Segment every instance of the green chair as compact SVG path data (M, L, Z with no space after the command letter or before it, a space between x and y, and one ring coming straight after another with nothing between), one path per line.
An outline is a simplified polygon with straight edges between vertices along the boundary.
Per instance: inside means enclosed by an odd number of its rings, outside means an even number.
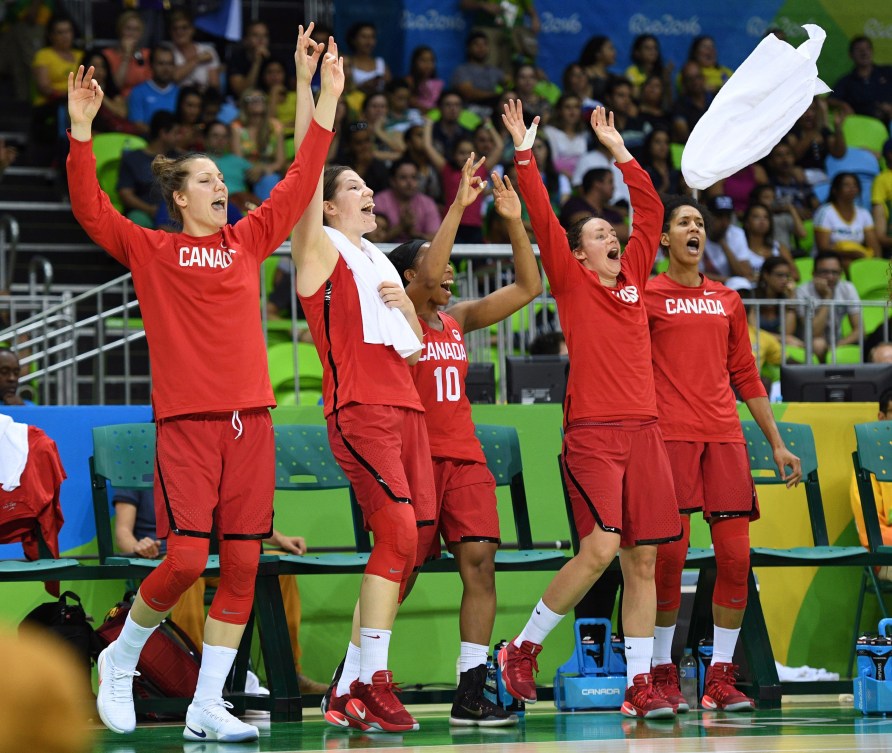
M889 285L890 279L889 272L890 262L885 259L868 258L854 260L849 266L848 275L862 300L887 300L889 296Z
M842 127L847 147L854 147L863 148L881 155L883 145L889 138L889 131L881 120L868 116L854 114L846 117L843 121Z
M794 258L794 262L800 275L799 284L803 284L813 279L814 262L814 258L810 256Z
M142 138L134 135L117 133L95 134L92 141L93 149L96 160L97 176L101 187L109 197L116 209L122 212L123 206L118 195L117 186L121 156L123 152L141 149L146 146L146 141Z
M680 170L681 168L682 157L684 149L684 144L673 142L670 145L670 154L672 162L674 168Z
M799 251L810 256L813 252L815 245L814 224L813 220L810 219L801 221L806 234L805 237L796 239L796 244ZM813 271L813 259L812 261L810 276ZM801 283L807 280L800 280Z
M284 148L286 160L289 162L293 162L296 153L295 146L295 140L293 136L284 139Z
M273 389L277 394L280 390L294 390L295 374L295 345L290 341L273 344L267 350L270 378ZM321 390L323 371L322 363L313 344L298 342L296 346L296 352L298 368L298 387L302 390Z

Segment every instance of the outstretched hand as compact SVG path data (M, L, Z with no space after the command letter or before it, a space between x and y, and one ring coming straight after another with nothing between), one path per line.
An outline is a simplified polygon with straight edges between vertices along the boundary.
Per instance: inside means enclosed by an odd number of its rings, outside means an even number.
M328 48L322 59L321 82L323 91L327 90L332 95L336 98L340 97L345 85L344 62L343 58L338 56L338 47L333 37L329 37Z
M527 136L528 132L523 119L523 110L521 101L510 99L504 105L504 111L502 115L502 119L508 131L511 135L516 149L529 148L532 146L532 138L529 144L524 143ZM534 134L540 120L539 116L535 116L531 128Z
M104 95L100 86L93 76L94 70L92 66L85 70L82 64L76 72L69 73L68 80L68 110L73 129L79 126L89 128L100 108Z
M494 171L491 176L493 181L493 185L494 207L497 213L506 220L519 220L522 216L522 208L520 198L507 175L503 179Z
M486 188L486 181L475 174L483 164L487 158L483 157L475 163L474 161L475 155L473 151L462 167L462 177L456 194L455 203L464 208L470 206Z
M305 28L300 24L294 57L298 83L308 85L312 79L317 67L319 59L324 50L324 44L316 43L311 37L314 26L313 21Z
M616 156L615 152L624 148L624 141L621 135L614 126L614 116L612 112L608 113L603 106L599 106L592 112L591 119L591 126L595 134L601 143L606 147Z

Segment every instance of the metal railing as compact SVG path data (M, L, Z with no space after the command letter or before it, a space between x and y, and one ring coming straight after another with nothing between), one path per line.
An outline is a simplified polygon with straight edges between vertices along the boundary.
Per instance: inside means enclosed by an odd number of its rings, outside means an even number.
M0 218L0 290L9 290L11 287L20 235L20 230L18 222L15 217L9 214L2 214Z

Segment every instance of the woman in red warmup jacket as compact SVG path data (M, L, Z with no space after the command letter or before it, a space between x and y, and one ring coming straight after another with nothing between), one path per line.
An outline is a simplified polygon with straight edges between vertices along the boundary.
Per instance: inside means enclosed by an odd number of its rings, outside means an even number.
M495 209L506 223L514 254L515 281L478 300L466 300L442 310L450 302L454 271L448 260L465 210L473 205L487 184L476 174L484 159L475 164L473 152L463 166L456 198L431 243L414 240L397 247L388 255L400 274L416 310L424 335L422 356L411 372L425 409L437 497L437 527L450 552L455 556L463 586L460 616L460 681L451 710L450 723L459 726L502 726L516 724L519 718L484 698L486 659L496 611L494 563L500 537L494 480L485 460L471 417L471 405L464 388L468 367L464 333L489 327L516 312L542 292L541 275L522 221L520 200L509 180L492 173ZM439 534L431 551L418 552L417 564L440 554Z
M157 427L155 490L159 538L168 538L168 557L143 582L119 638L100 654L97 705L103 724L117 733L130 733L136 728L131 686L140 652L154 629L206 567L212 525L220 535L220 584L207 620L198 686L186 717L186 740L244 741L258 739L258 730L231 715L221 695L251 610L261 542L271 532L275 450L269 407L275 404L270 385L257 297L260 263L280 246L310 201L332 137L331 128L344 77L335 50L322 62L322 89L314 125L290 169L267 202L235 225L226 225L228 191L214 162L202 153L171 160L159 156L152 165L172 217L183 222L183 233L142 229L118 213L99 187L91 145L91 126L104 96L90 69L69 76L68 99L71 124L68 176L73 213L93 240L131 270L145 325L153 371L153 402ZM305 31L301 26L295 56L298 90L307 90L324 47L311 41L312 24Z

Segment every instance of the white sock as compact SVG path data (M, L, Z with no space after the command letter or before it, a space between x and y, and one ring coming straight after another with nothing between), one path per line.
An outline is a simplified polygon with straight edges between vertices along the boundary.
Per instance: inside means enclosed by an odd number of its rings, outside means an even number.
M337 685L336 694L338 696L348 695L350 691L350 686L352 682L358 679L360 674L360 648L349 642L347 651L341 676Z
M548 608L540 598L523 630L513 641L515 646L520 647L523 641L529 641L535 644L542 644L547 636L559 623L566 616L557 613Z
M651 665L654 649L654 639L650 637L633 637L625 636L625 654L627 666L627 687L631 687L634 677L640 674L648 674L651 670Z
M655 666L671 663L671 649L676 627L677 626L673 625L669 627L664 627L656 626L655 629L653 654L652 665Z
M721 663L732 663L734 651L738 640L740 629L726 629L714 626L713 656L711 662L712 664Z
M126 671L135 671L140 654L147 641L157 627L143 627L136 623L128 612L123 629L114 643L112 661L115 666Z
M223 688L237 654L237 649L220 646L213 646L203 643L199 675L193 703L200 704L206 704L221 700Z
M478 666L486 664L488 653L488 646L462 641L460 644L460 655L459 660L460 668L460 672L463 673Z
M368 628L360 628L360 664L359 681L366 684L371 684L373 675L376 671L387 669L388 662L389 644L392 631Z

